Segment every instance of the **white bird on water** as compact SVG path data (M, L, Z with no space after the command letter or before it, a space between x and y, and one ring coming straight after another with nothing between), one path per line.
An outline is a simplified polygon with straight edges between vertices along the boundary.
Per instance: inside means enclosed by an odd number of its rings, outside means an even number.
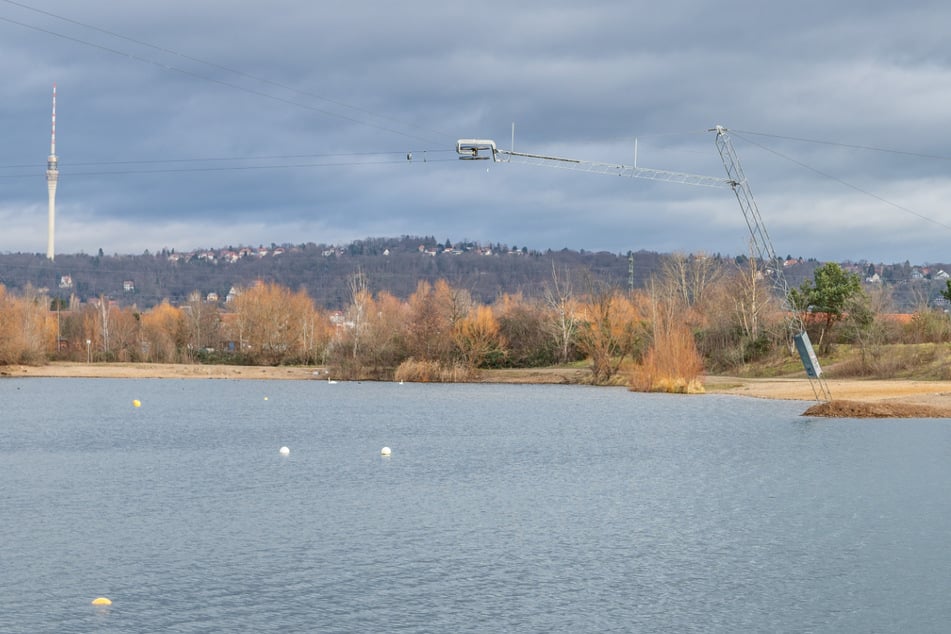
M336 384L339 382L328 377L327 382L328 380L328 384Z

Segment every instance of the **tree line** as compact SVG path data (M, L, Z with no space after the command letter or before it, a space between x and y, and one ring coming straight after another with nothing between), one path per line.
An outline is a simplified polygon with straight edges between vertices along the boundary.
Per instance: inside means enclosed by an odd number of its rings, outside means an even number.
M905 323L893 320L887 290L864 291L857 276L832 263L820 266L813 277L790 292L791 307L774 295L763 264L749 258L730 267L703 256L673 256L642 289L624 288L590 275L579 280L553 264L540 296L505 293L486 303L466 289L443 280L421 280L405 300L385 291L371 292L369 276L361 271L348 276L345 305L335 312L316 305L309 293L264 280L242 287L226 308L194 291L178 306L166 300L145 311L120 305L103 296L87 302L58 300L29 287L15 294L0 286L0 364L40 364L52 359L91 362L189 362L263 365L300 364L324 367L338 378L438 381L470 379L483 368L527 368L576 363L588 366L594 384L628 382L638 390L690 391L703 372L737 372L753 361L793 355L786 326L789 309L799 311L821 353L840 343L852 343L870 351L887 344L951 340L947 316L924 305Z
M384 290L405 299L415 290L417 282L423 278L433 284L441 278L469 290L478 301L493 302L500 290L538 295L550 272L551 261L574 270L588 270L614 284L625 285L629 277L629 255L623 254L581 252L565 250L543 254L496 244L489 250L446 250L446 242L441 245L431 237L407 238L396 240L362 240L341 248L309 244L288 247L280 255L248 256L231 262L222 255L230 249L189 254L176 261L168 259L173 254L111 255L57 255L55 262L36 254L0 254L0 283L19 293L29 286L50 289L50 295L68 299L72 293L84 301L105 295L125 306L134 304L145 311L167 299L174 305L183 304L194 290L224 298L232 287L248 286L258 280L280 283L293 289L305 289L319 307L339 310L349 299L347 277L358 269L367 275L374 290ZM634 253L634 285L643 285L665 256L654 252L638 251ZM64 288L64 275L69 277L69 286Z

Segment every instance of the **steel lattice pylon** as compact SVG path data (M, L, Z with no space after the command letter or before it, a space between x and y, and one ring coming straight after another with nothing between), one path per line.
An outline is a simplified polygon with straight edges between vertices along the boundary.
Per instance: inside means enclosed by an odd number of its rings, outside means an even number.
M602 174L613 175L716 188L730 187L734 192L748 227L758 259L766 266L768 276L775 291L782 299L788 333L798 352L817 401L831 400L831 395L805 329L801 314L791 305L789 288L783 272L783 264L777 257L726 128L718 125L709 131L716 133L716 145L727 173L727 179L715 177L617 164L593 162L568 158L525 153L498 149L494 141L487 139L459 139L456 146L457 152L463 160L492 160L496 162L511 162Z
M757 256L765 264L768 277L776 293L782 298L788 331L799 353L817 401L832 399L827 383L822 377L821 369L813 351L800 313L790 300L790 290L783 271L783 264L777 256L726 128L717 125L712 131L716 133L716 145L727 173L729 183L736 197L748 227Z

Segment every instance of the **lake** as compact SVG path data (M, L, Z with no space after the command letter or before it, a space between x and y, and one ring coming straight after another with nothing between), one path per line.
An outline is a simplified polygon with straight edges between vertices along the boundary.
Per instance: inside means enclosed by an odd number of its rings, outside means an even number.
M676 396L577 386L450 385L300 381L32 379L0 379L0 632L846 632L947 632L951 616L951 430L949 421L816 419L799 416L809 404L712 395ZM99 595L113 600L109 607L90 605Z

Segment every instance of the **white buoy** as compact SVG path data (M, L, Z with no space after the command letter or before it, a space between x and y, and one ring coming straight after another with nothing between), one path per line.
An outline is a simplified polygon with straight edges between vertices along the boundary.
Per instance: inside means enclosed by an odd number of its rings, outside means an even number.
M384 446L379 453L383 456L390 456L391 454L391 450L388 446Z
M279 451L281 455L285 456L289 455L290 451L288 447L286 446L282 446Z

